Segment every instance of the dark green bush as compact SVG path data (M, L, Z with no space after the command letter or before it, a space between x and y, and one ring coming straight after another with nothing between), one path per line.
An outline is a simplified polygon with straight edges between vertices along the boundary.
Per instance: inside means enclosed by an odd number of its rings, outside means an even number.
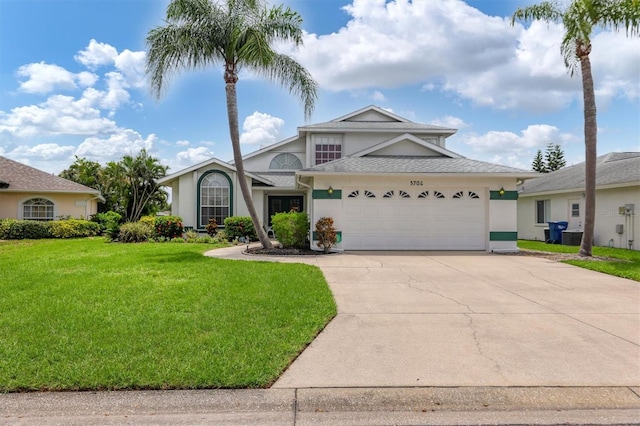
M154 229L149 225L145 223L137 222L128 222L120 226L118 241L126 243L133 243L146 242L154 237Z
M210 218L205 228L208 235L212 237L216 236L217 232L218 225L216 219L214 218Z
M122 215L116 212L112 211L107 211L109 212L99 213L92 215L90 220L99 224L102 230L105 231L110 224L115 224L117 225L122 223Z
M53 222L43 221L7 219L3 219L0 225L0 239L36 239L51 238L50 225Z
M308 234L310 225L306 212L298 212L292 211L279 213L272 216L272 227L278 240L284 248L303 248L308 247Z
M91 221L78 219L69 219L65 220L56 220L49 223L50 234L55 238L79 238L99 235L101 232L101 228L99 224Z
M252 240L257 240L256 232L250 217L233 216L225 219L224 222L225 230L226 237L230 240L249 237Z

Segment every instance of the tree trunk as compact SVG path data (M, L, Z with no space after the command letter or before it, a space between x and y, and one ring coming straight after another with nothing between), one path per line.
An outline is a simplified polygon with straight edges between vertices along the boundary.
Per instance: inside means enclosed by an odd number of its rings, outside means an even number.
M257 215L245 174L241 152L240 143L238 117L236 88L235 84L237 79L229 81L225 74L226 86L226 93L228 120L234 160L238 176L238 182L255 229L263 248L272 248L272 244L263 228Z
M584 105L584 126L585 148L585 216L582 239L579 254L583 256L592 256L592 247L594 236L594 231L596 208L595 198L596 194L596 169L597 147L597 133L596 108L593 79L589 57L590 45L584 55L580 55L582 77Z

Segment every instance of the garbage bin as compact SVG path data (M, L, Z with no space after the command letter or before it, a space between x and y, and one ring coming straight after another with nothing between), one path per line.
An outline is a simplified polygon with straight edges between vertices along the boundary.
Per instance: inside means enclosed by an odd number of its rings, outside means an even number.
M551 242L550 241L550 231L547 227L545 230L544 228L544 241L547 243Z
M579 246L581 243L583 231L581 230L566 230L562 232L562 245Z
M550 243L557 244L562 244L562 231L566 230L568 226L568 222L564 221L552 221L548 222L549 226L550 234Z

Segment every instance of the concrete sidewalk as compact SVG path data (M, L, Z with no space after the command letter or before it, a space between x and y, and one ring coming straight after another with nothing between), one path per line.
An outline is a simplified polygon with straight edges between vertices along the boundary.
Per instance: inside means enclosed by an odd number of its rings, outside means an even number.
M0 425L261 425L486 425L528 424L533 425L578 424L635 425L640 417L640 390L620 387L590 388L493 388L473 387L469 388L382 388L354 389L336 388L314 389L225 390L88 392L12 394L0 395Z

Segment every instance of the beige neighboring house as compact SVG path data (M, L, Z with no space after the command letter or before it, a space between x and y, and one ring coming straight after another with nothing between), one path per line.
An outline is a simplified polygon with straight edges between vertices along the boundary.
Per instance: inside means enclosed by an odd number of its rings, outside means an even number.
M594 244L598 246L607 246L640 250L640 152L615 152L598 157L596 165L596 212L594 230ZM544 240L544 229L548 227L548 221L568 221L568 230L583 230L584 210L585 167L584 162L527 181L519 187L518 212L518 234L520 239Z
M53 220L59 217L87 218L97 212L98 201L104 201L99 191L12 160L5 157L0 156L0 218L9 218L31 220Z
M333 217L340 241L336 248L344 250L456 250L507 251L517 250L517 198L516 185L519 180L538 175L529 171L468 159L448 149L445 142L457 129L414 122L376 106L369 106L326 122L300 126L296 135L244 156L244 166L255 206L264 226L268 228L273 214L294 209L309 213L312 231L320 217ZM157 182L172 188L172 214L182 217L184 224L202 232L211 217L220 225L229 216L248 214L238 183L238 175L233 164L213 158L162 178ZM313 232L311 248L318 249Z

